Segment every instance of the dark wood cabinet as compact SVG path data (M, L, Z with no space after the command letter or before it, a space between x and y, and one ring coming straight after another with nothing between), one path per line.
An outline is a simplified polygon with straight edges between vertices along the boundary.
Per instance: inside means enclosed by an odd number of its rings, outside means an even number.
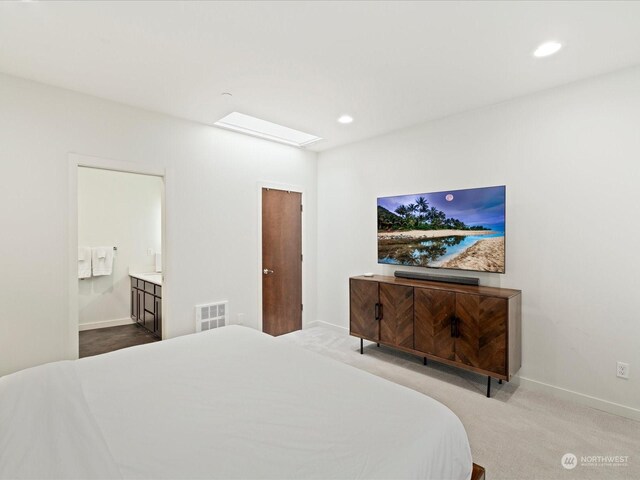
M351 334L373 341L401 345L412 349L414 344L413 297L413 288L409 287L381 284L351 279L350 297L351 301L350 318Z
M380 327L379 336L380 342L397 345L409 348L414 348L414 309L413 288L404 286L379 283L379 292L378 319Z
M382 276L369 277L354 277L350 279L350 333L355 336L389 346L430 359L489 376L487 394L489 395L491 377L508 381L521 367L521 292L517 290L402 279Z
M507 339L508 299L477 295L461 294L457 293L456 302L457 333L455 339L455 359L469 366L506 376L508 381L506 367Z
M451 324L455 309L455 293L446 291L419 288L415 288L415 349L444 359L455 360L454 338Z
M138 295L137 290L134 286L132 281L131 294L131 302L130 300L131 306L131 318L133 321L137 321L138 313Z
M423 288L415 288L416 302L416 338L415 349L449 360L459 362L469 366L503 375L506 375L506 340L508 313L508 299L479 295L450 292Z
M161 327L162 323L161 294L161 286L151 282L134 277L130 277L131 281L131 319L141 326L153 333L161 339L162 334Z
M360 281L355 279L351 279L350 298L350 328L351 334L368 340L379 342L379 326L378 317L379 299L378 284L375 282Z

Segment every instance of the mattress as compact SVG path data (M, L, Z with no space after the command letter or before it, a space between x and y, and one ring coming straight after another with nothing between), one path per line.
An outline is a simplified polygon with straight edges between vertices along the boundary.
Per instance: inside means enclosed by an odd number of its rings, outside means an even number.
M467 480L471 477L472 461L467 436L459 419L445 406L427 396L246 327L230 326L223 328L74 361L57 362L29 369L0 378L0 478L141 478L167 479L190 478L322 478L398 478Z

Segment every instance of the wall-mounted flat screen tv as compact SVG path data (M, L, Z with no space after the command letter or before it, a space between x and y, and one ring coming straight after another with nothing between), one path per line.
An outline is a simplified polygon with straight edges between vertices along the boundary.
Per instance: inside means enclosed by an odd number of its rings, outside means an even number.
M506 186L489 187L377 198L378 249L378 263L383 264L505 273L505 210Z

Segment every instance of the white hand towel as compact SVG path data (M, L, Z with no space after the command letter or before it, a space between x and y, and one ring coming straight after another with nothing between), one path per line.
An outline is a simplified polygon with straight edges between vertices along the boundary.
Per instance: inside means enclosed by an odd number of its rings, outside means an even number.
M91 265L92 265L91 258L91 249L88 247L78 247L78 278L82 279L91 277L92 272Z
M114 252L113 247L94 247L92 250L92 266L93 276L99 276L110 275L112 274L113 266Z

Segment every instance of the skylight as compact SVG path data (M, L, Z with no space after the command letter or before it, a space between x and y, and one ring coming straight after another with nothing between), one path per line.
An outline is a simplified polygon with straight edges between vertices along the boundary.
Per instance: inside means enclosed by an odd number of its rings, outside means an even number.
M271 122L237 112L233 112L219 120L214 125L227 129L266 139L299 147L303 147L322 139L319 137Z
M534 51L533 56L540 58L550 56L558 52L562 48L562 44L554 41L550 41L542 44Z

